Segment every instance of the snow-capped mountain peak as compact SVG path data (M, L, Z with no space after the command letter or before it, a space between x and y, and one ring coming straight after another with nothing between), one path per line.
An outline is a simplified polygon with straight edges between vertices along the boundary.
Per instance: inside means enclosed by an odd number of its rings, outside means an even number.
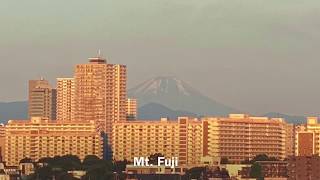
M132 89L133 91L134 89L134 94L144 94L149 93L157 95L168 93L177 93L182 94L186 96L190 96L194 90L187 85L186 83L179 79L175 77L157 77L149 80L148 80Z
M144 82L129 90L128 95L130 97L138 99L138 103L140 107L146 104L151 103L157 103L165 106L173 110L177 110L186 111L196 114L201 115L225 115L236 111L234 109L217 102L202 94L187 83L175 77L168 76L170 77L159 77L153 78Z

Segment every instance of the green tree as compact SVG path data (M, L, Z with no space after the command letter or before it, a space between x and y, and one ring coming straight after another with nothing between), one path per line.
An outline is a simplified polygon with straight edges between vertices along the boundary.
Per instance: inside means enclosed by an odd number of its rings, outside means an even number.
M112 162L113 161L99 159L93 156L88 156L90 157L86 157L83 163L84 170L87 172L84 178L82 179L87 180L97 180L112 179L114 174L113 173L114 166Z
M55 156L53 159L53 160L50 165L54 168L57 169L62 169L60 170L65 171L76 170L81 169L81 161L78 156L72 155L66 155L64 156Z
M258 161L280 161L275 157L269 157L265 154L258 154L260 155L256 155L251 161L251 165L252 164Z
M189 169L186 173L187 177L190 179L200 179L201 175L205 172L205 167L196 167Z
M121 173L124 171L125 171L127 164L128 164L130 163L126 160L122 161L118 161L114 162L114 172Z
M256 162L252 164L250 172L250 177L253 178L257 178L259 180L263 180L264 178L263 179L262 169L261 165L258 163Z
M269 157L265 154L261 154L257 155L251 160L252 162L253 163L257 161L268 161L269 159Z
M82 164L84 168L87 168L96 164L100 162L101 160L100 158L94 155L87 155L84 159Z
M56 156L52 158L42 158L37 162L44 163L44 167L37 167L34 174L29 176L29 179L45 180L49 180L54 178L57 180L75 180L68 172L74 170L85 170L86 174L83 178L83 180L98 180L113 179L114 175L113 171L118 168L121 172L125 166L125 162L120 162L114 163L108 160L103 160L94 155L90 155L85 157L82 163L78 157L73 155L67 155L63 156Z

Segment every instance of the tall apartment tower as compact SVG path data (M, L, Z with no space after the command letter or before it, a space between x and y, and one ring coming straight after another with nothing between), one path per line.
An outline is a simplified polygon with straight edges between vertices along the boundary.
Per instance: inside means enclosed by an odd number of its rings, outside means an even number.
M28 105L29 111L28 109L29 114L29 118L34 117L39 117L48 118L51 120L55 120L56 118L56 104L55 106L56 98L56 90L54 89L50 86L48 81L42 78L39 80L30 80L29 83L29 100L28 98L29 107Z
M137 118L137 108L138 106L137 99L128 98L127 101L126 105L127 113L126 111L127 120L136 120Z
M75 97L74 99L75 93L75 85L74 78L57 78L57 120L62 121L72 121L76 118L74 118L75 104Z
M125 121L126 119L126 65L108 64L104 58L99 56L97 57L89 58L89 63L76 65L74 78L75 84L75 97L76 101L75 106L75 117L77 120L88 121L93 120L99 124L100 130L106 133L109 141L109 145L111 144L112 126L114 122Z

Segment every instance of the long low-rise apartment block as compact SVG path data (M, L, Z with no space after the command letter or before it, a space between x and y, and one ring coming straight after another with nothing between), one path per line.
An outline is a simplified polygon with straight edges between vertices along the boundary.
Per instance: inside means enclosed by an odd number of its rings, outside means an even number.
M24 158L31 158L34 162L44 157L51 157L65 155L69 154L76 155L82 160L87 155L95 155L102 158L103 152L103 140L100 134L97 130L97 124L93 121L75 121L71 122L55 121L51 121L47 119L33 116L31 120L10 120L5 127L5 160L8 166L18 165L20 160Z
M287 142L286 139L295 137L294 136L288 137L293 130L293 126L289 126L282 118L253 117L243 114L232 114L227 117L206 117L199 119L195 118L179 117L178 120L171 121L167 119L162 119L159 121L137 121L115 122L113 130L113 155L115 160L127 160L131 161L136 157L147 157L156 153L160 153L167 157L179 157L179 165L185 165L192 166L202 164L201 158L205 157L227 157L229 161L238 162L251 159L259 154L265 154L271 157L275 157L279 159L283 159L287 156L292 154L293 150L293 140Z

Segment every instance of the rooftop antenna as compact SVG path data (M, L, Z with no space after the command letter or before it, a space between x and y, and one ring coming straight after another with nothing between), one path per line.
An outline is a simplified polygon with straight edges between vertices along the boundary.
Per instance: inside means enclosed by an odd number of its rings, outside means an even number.
M100 59L101 55L101 50L99 48L98 52L98 56Z

